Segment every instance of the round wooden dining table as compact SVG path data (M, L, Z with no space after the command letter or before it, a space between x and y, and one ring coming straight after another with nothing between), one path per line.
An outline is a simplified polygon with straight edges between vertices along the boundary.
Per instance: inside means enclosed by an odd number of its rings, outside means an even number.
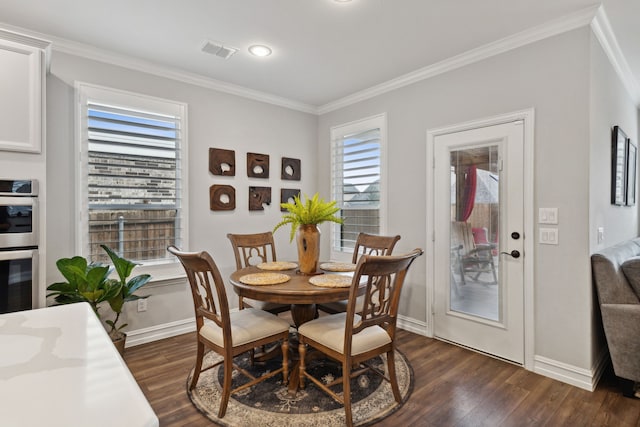
M308 279L324 274L339 274L345 276L352 277L353 272L347 273L319 270L313 275L300 274L295 267L289 270L270 271L268 272L255 266L251 266L238 270L231 274L230 281L236 293L245 298L276 303L291 305L291 315L294 325L297 327L317 317L316 304L345 300L349 297L350 286L344 287L323 287L311 284ZM278 273L288 275L289 279L283 283L264 285L250 285L240 280L243 276L258 273ZM292 399L296 394L300 385L299 370L299 359L296 344L290 347L290 359L292 363L288 385L288 394ZM258 360L266 360L276 355L271 351L255 357ZM311 352L306 355L308 360L325 357L319 352ZM359 286L358 296L365 292L365 286ZM296 343L295 337L291 339ZM280 349L276 346L275 351Z
M289 280L283 283L264 285L253 285L244 283L239 279L246 275L258 273L268 273L255 266L251 266L238 270L231 274L230 281L236 293L245 298L282 304L291 304L291 312L293 321L296 327L316 318L316 304L339 301L348 299L350 287L321 287L309 283L309 279L320 274L336 274L352 276L353 273L344 273L319 270L316 275L307 275L299 273L295 268L289 270L271 271L273 273L279 273L289 275ZM358 295L363 294L365 290L362 285L359 289Z

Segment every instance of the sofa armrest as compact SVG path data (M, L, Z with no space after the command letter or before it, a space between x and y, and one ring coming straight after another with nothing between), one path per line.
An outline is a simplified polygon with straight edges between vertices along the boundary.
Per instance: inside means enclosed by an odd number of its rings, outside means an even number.
M615 374L619 377L638 382L640 382L640 304L601 304L601 311L606 338L614 368Z

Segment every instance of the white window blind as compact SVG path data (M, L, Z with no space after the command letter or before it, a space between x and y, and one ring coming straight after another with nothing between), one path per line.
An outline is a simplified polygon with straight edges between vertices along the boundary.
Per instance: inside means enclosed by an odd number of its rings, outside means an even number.
M135 104L136 97L132 95L129 105L103 101L87 96L81 106L85 120L83 139L85 143L85 176L86 218L86 254L91 261L107 261L106 255L99 245L105 244L124 257L145 264L167 260L173 262L165 248L169 245L181 245L183 211L182 206L182 117L178 115L142 108Z
M332 195L341 209L341 214L344 220L344 225L335 224L332 236L333 250L340 252L352 252L358 233L363 232L373 234L380 234L381 226L381 196L383 122L379 120L366 120L357 124L357 126L350 125L333 129L332 158Z

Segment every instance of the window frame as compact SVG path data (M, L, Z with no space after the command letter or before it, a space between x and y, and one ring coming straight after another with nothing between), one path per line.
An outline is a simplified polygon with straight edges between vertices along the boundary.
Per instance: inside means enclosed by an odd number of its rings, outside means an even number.
M178 214L181 227L176 231L180 235L175 239L180 241L183 247L188 247L189 228L188 221L189 214L188 191L188 161L187 104L180 102L112 88L81 82L75 82L76 104L76 112L75 151L78 157L76 170L75 201L76 208L75 213L76 227L75 252L81 256L87 257L89 253L88 220L89 216L88 185L88 128L87 109L88 101L150 111L161 114L174 115L180 117L181 127L181 137L178 141L180 154L178 159L179 163L178 167L180 184L177 189L179 193ZM184 277L184 271L178 261L171 256L165 260L155 261L140 265L136 267L136 274L150 274L153 282L167 281Z
M335 197L333 183L334 179L335 163L334 153L335 145L347 135L360 133L375 129L379 129L380 135L380 169L379 192L380 196L379 207L379 234L387 234L388 209L387 178L387 162L388 158L387 153L387 113L381 113L376 115L360 119L350 122L330 127L330 166L331 164L329 186L332 199ZM330 242L330 256L332 260L336 260L350 262L353 254L353 250L336 250L337 246L336 241L340 237L341 224L331 223Z

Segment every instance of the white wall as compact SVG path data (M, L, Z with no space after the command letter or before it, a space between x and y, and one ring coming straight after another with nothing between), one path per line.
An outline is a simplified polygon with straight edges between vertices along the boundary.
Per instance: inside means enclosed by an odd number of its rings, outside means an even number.
M591 54L590 107L591 154L590 159L590 202L591 226L589 230L591 253L638 235L638 203L634 208L611 205L611 152L612 130L617 124L637 146L639 141L638 111L617 75L597 39L592 35L590 44ZM597 240L597 227L603 227L605 239L600 244Z
M46 265L46 283L50 284L60 279L54 263L59 258L75 255L74 200L75 173L74 132L74 84L76 80L188 103L189 195L189 250L208 250L212 255L225 278L236 268L230 242L225 235L230 232L246 233L272 230L281 217L279 206L280 188L298 188L307 193L315 191L316 175L315 150L318 120L315 116L171 80L54 51L52 57L51 72L47 79L47 176L50 204L47 218L48 254ZM191 297L187 286L183 283L167 286L147 286L141 294L149 293L148 312L136 313L134 307L126 307L128 329L133 331L193 318ZM210 147L236 150L236 177L222 177L211 175L208 170L208 151ZM214 184L232 184L236 190L236 210L227 212L214 212L209 210L209 187ZM246 152L270 154L270 179L248 179L246 173ZM272 187L272 204L263 211L248 212L248 189L250 185ZM301 159L302 181L282 181L280 177L280 163L283 156ZM278 259L295 259L295 245L289 243L287 229L275 232ZM232 289L228 288L228 296L233 307L238 304Z
M639 112L621 82L596 37L592 34L590 42L590 158L590 178L589 199L590 225L588 229L590 253L639 235L639 224L638 203L633 207L616 206L611 204L611 172L612 130L614 126L619 125L637 146L639 141ZM602 352L607 349L598 308L597 294L592 288L592 298L594 310L592 325L592 357L595 363ZM599 227L604 228L604 240L599 243L597 233Z
M589 157L589 28L584 28L541 41L320 116L318 157L321 164L329 162L329 127L386 111L388 115L389 168L389 233L403 235L397 246L397 252L425 246L426 130L533 107L535 111L535 207L558 207L560 217L558 246L536 245L535 254L524 254L530 262L534 262L535 355L587 370L591 367L590 348L591 295L588 235ZM401 312L406 316L424 321L427 315L425 304L426 292L433 288L433 283L428 283L424 256L413 267L409 285L403 291ZM328 194L329 171L322 167L319 171L319 189Z

